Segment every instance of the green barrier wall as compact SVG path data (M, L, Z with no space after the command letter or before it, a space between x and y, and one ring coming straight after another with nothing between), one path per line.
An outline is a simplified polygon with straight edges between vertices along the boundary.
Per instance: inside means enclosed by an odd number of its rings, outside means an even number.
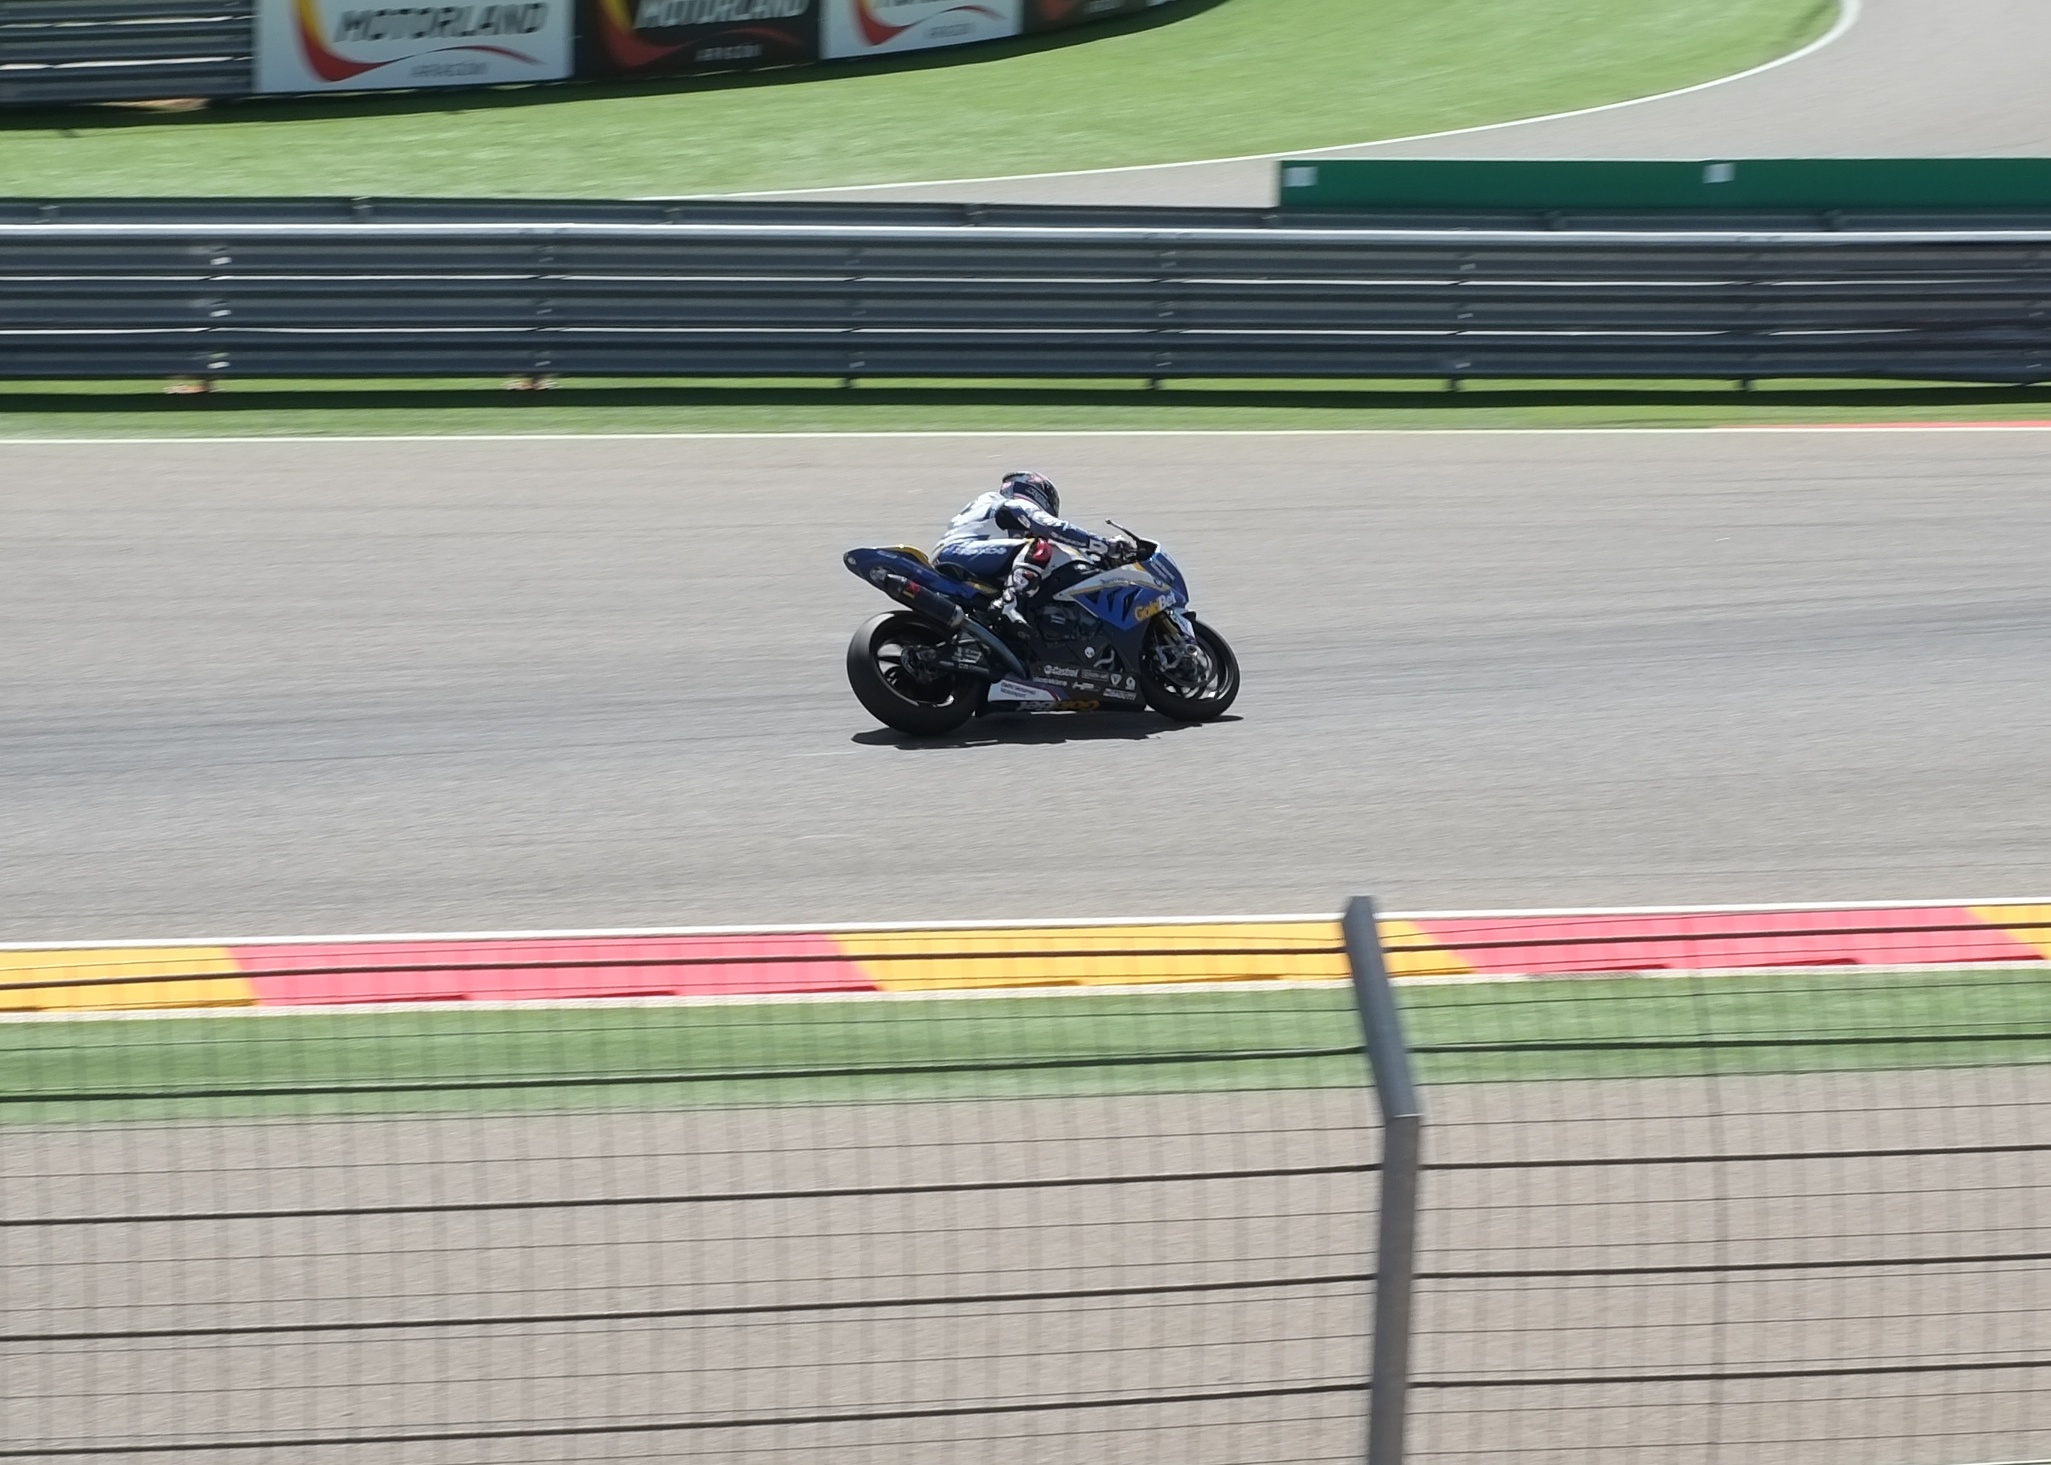
M1280 204L1286 208L1534 210L1627 210L2051 208L2051 158L1975 159L1742 160L1673 162L1630 161L1292 160L1281 164Z

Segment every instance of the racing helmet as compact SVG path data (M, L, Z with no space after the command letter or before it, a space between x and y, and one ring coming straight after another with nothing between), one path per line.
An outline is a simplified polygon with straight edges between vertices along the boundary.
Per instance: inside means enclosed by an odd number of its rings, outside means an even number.
M1036 472L1016 472L1006 475L1001 485L1007 495L1024 498L1036 504L1048 513L1058 516L1060 512L1060 498L1058 490L1051 480Z

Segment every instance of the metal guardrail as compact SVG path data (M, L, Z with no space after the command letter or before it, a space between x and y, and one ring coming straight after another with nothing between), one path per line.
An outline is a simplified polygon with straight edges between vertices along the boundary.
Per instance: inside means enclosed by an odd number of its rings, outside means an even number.
M1017 209L894 213L876 206L630 205L536 208L525 222L501 204L376 206L354 223L256 204L210 216L73 223L78 205L0 206L0 233L0 375L13 378L254 377L421 377L526 374L1001 378L1900 378L2024 382L2051 379L2051 228L1929 228L1906 230L1403 229L1237 212Z
M0 105L46 105L169 97L216 97L246 94L252 89L253 0L152 0L145 6L113 0L10 0L0 7Z

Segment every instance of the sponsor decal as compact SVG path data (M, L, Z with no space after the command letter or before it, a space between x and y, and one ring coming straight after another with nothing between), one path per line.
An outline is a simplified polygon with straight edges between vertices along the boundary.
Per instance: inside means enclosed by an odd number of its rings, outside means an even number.
M818 55L818 0L584 0L581 72L594 75L678 74L808 62Z
M1024 29L1024 0L823 0L821 54L834 59L893 53L1016 36Z
M1051 704L1057 700L1053 693L1039 686L1006 678L993 685L988 695L991 701L1000 701Z
M573 0L510 0L506 3L395 5L345 0L259 0L256 16L256 91L261 92L308 92L519 83L561 79L570 75Z

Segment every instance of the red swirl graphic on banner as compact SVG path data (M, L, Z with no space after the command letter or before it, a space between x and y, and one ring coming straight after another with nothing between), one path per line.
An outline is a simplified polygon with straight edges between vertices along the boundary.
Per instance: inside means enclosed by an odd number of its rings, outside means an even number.
M872 47L881 47L925 21L963 12L976 13L1001 22L1003 17L983 5L967 4L953 7L902 25L893 25L879 18L872 9L872 0L854 0L856 20L865 42Z
M602 37L608 53L616 64L623 68L633 69L654 65L683 49L683 45L656 45L643 40L634 27L627 6L627 0L601 0L600 13Z

